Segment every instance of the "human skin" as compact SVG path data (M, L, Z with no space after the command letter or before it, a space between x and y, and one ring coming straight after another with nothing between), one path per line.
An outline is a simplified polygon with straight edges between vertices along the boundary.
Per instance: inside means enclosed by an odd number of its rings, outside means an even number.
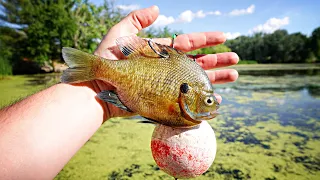
M15 104L0 110L0 179L53 179L78 150L84 145L97 130L105 120L115 117L129 116L130 114L110 104L101 101L95 97L100 91L114 89L112 86L103 81L93 81L76 84L57 84L33 95ZM110 59L115 59L124 58L120 51L116 47L115 40L119 37L135 34L155 21L159 13L158 7L152 5L152 7L131 12L129 15L111 29L101 42L94 54ZM175 40L173 46L185 52L191 51L200 48L221 44L226 40L224 34L220 32L208 32L204 33L180 34ZM205 69L209 69L237 64L238 60L238 56L234 53L220 53L222 54L200 55L196 56L196 62ZM232 82L238 78L237 71L230 69L206 72L213 84ZM164 38L154 40L163 44L171 45L171 38ZM221 102L221 96L216 95L219 102Z

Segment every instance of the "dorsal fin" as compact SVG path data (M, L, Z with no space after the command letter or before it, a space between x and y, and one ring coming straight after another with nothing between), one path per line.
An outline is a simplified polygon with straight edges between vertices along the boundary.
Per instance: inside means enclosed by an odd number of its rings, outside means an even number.
M139 58L143 57L154 58L164 58L169 57L169 51L168 53L170 47L156 43L149 39L144 39L136 36L136 35L133 35L129 36L121 37L116 40L116 44L117 44L121 52L127 57L131 59Z

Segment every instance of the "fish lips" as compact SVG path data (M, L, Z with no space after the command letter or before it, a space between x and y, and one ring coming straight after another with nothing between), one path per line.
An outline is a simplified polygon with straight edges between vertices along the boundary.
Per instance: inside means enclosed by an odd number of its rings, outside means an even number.
M215 118L218 114L219 116L219 112L216 110L217 111L207 112L201 113L194 115L195 117L194 121L195 120L199 121L204 120L209 120Z
M219 107L219 104L216 105L217 109L214 111L201 113L197 113L197 114L190 111L189 107L188 106L185 102L184 102L180 104L180 107L188 120L192 121L196 121L201 122L203 120L209 120L215 118L218 114L219 116L219 112L217 111Z

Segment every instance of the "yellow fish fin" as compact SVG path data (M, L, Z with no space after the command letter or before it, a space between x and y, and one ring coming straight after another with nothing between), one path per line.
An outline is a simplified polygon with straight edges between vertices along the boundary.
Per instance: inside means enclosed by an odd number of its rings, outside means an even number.
M62 55L64 60L67 64L69 67L68 69L64 71L62 76L61 77L61 82L66 83L77 83L81 82L95 79L95 75L93 70L92 72L93 65L98 64L94 62L100 57L87 53L86 53L76 49L68 47L64 47L62 50Z
M169 56L168 51L173 48L171 48L171 47L155 43L150 39L144 39L139 37L135 35L133 35L129 36L121 37L116 40L116 44L117 44L121 52L129 59L135 59L144 57L145 58L168 58Z

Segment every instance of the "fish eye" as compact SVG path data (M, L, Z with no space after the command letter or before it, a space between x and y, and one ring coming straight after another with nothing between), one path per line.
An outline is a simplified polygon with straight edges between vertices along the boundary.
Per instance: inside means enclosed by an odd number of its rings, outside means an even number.
M207 96L204 100L204 103L208 106L212 106L214 104L214 100L212 96L208 97Z
M180 87L180 91L185 94L186 93L190 90L188 89L190 89L188 84L187 83L183 83Z

